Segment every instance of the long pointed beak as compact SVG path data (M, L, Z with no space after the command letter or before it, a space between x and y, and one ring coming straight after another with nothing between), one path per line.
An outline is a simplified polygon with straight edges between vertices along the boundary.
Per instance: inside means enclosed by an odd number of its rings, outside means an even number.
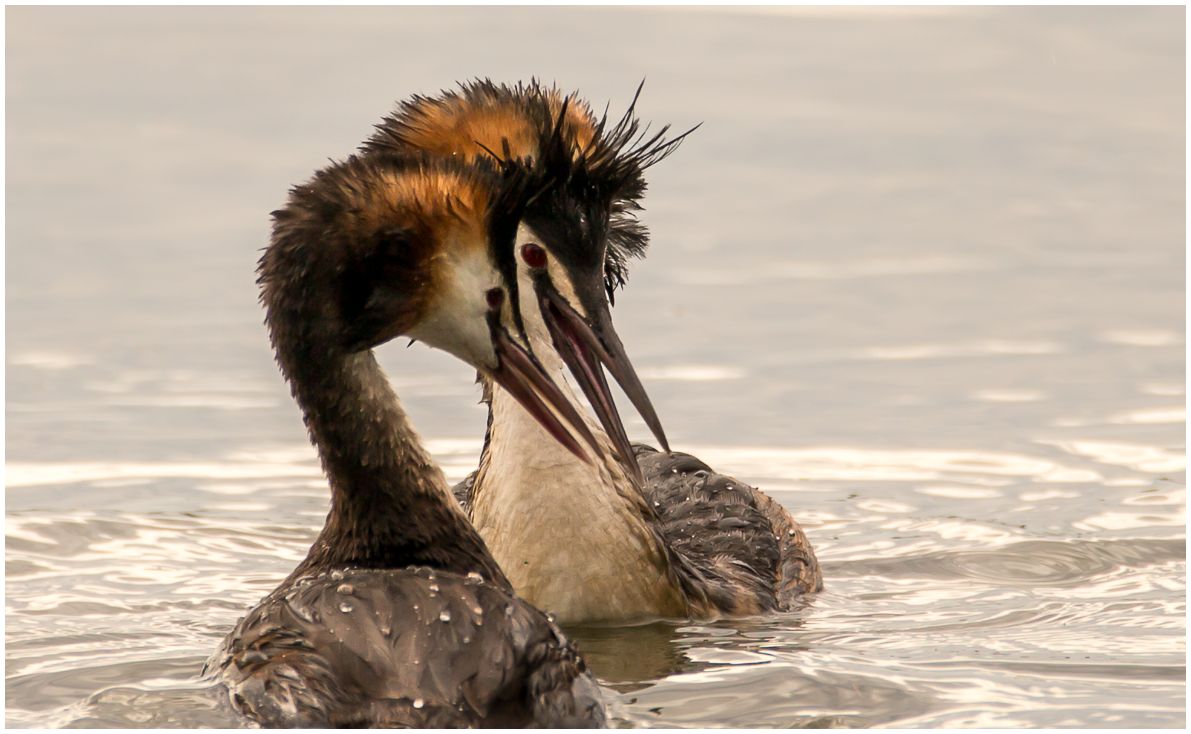
M607 367L643 418L665 451L669 452L668 443L658 417L607 315L597 316L594 328L563 298L548 280L540 278L535 285L542 314L558 352L573 374L612 441L622 463L641 481L642 475L601 367Z
M599 456L601 449L576 408L553 381L538 360L511 338L503 326L493 320L490 324L494 348L500 362L496 368L484 370L490 377L508 391L551 436L585 463L591 463L590 457L576 438L577 433Z

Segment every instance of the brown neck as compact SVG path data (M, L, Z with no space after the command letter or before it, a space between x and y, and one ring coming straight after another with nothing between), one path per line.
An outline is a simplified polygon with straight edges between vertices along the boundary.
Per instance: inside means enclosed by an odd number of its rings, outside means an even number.
M302 344L290 349L278 342L279 360L302 411L312 440L317 447L332 490L331 509L322 532L294 576L335 566L350 565L378 568L399 568L422 565L463 574L477 571L486 579L508 587L504 574L451 495L441 471L426 452L371 351L349 352L334 346Z

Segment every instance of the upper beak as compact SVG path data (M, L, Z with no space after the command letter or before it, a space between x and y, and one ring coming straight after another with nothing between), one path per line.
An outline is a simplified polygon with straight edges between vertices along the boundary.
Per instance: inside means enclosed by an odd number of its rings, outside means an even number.
M553 381L538 360L511 338L494 314L488 318L494 349L498 358L498 367L483 370L495 381L507 390L548 433L581 460L589 464L592 460L576 438L575 433L590 445L597 455L601 453L599 446L577 409Z
M605 366L623 389L665 451L669 452L668 443L658 417L612 325L606 303L595 311L594 326L581 316L558 292L546 277L539 277L534 284L543 318L550 332L556 349L575 377L614 445L623 465L641 482L642 475L601 367Z

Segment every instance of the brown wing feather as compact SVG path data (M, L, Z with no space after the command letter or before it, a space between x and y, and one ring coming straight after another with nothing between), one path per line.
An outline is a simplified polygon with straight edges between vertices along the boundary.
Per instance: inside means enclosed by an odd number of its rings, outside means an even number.
M691 585L703 586L709 603L718 611L731 614L753 614L787 609L798 596L822 589L822 577L816 557L804 532L781 505L757 489L732 478L715 472L699 459L683 453L664 454L640 443L634 447L646 481L645 495L658 514L658 531L675 554L700 576Z
M273 593L242 619L207 666L226 683L233 706L265 727L403 726L408 727L513 726L600 726L605 720L598 686L560 630L542 613L508 593L476 578L419 570L346 569L299 580Z

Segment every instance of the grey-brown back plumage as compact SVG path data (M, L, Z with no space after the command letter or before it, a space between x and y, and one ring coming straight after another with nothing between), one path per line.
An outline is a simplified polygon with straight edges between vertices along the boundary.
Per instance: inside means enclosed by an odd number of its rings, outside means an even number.
M518 727L522 726L589 727L605 724L600 691L584 664L558 628L539 610L479 578L423 569L341 569L301 578L276 590L237 624L207 667L221 675L236 709L266 727L342 727L365 726L430 727Z
M641 443L633 446L645 478L644 494L658 516L657 530L674 553L699 572L708 597L716 608L736 615L785 610L801 595L822 589L822 576L817 559L804 532L781 505L758 489L729 476L717 473L702 461L684 452L663 453Z
M726 475L720 474L692 455L678 452L667 454L641 443L632 446L645 478L643 495L656 517L651 529L659 536L670 557L678 581L695 609L741 615L787 610L802 595L820 590L823 584L819 563L804 531L784 507L758 489ZM453 493L465 512L469 513L476 472L453 487Z

